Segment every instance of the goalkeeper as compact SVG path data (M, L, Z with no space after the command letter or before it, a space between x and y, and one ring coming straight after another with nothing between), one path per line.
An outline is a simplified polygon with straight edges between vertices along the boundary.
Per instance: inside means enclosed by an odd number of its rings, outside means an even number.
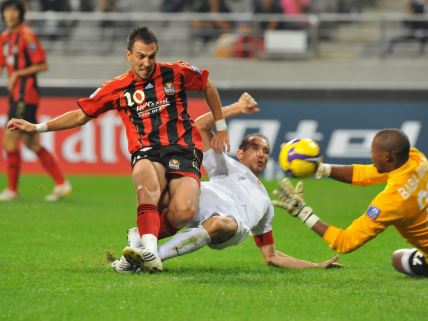
M204 156L203 164L208 174L210 180L201 184L199 211L186 230L175 235L158 249L160 256L163 261L198 250L206 245L213 249L220 250L230 246L242 243L251 233L265 261L269 265L285 268L319 268L342 267L337 261L337 256L320 263L315 263L294 258L275 249L272 231L272 222L274 211L268 194L264 187L257 177L263 172L269 159L270 145L267 138L260 134L250 134L243 139L236 154L238 161L222 153L216 153L209 146L214 120L210 112L199 117L196 121L202 135ZM128 246L124 250L124 256L112 263L113 268L117 273L133 272L144 267L145 253L138 235L137 229L133 228L128 231ZM224 116L228 118L241 114L251 114L258 111L258 107L254 99L245 92L237 102L223 109Z
M317 179L324 176L355 185L368 185L386 182L386 188L372 200L365 213L355 220L345 229L341 229L323 222L303 200L303 185L301 181L294 187L288 179L282 180L274 193L278 198L272 202L276 206L286 209L289 213L303 221L310 228L322 237L328 245L340 253L348 253L360 247L381 233L390 225L394 226L403 237L415 247L411 249L399 249L392 254L392 264L397 271L414 276L428 276L428 162L424 154L415 148L411 148L408 138L400 129L385 129L378 132L373 139L371 152L373 165L353 165L345 166L325 164L320 164L316 174Z

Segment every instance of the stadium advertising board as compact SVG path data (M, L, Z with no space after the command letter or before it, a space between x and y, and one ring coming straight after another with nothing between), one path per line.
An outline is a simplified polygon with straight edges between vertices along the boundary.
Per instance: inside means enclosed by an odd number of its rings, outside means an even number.
M319 142L325 161L333 163L370 163L370 144L375 133L380 129L389 127L400 128L406 132L412 144L426 153L428 152L428 103L423 101L318 101L314 100L302 101L259 100L261 112L250 117L238 117L228 122L232 148L231 153L235 152L242 137L249 133L257 131L264 133L272 143L272 159L265 173L266 178L278 177L282 175L276 162L281 143L299 137L307 137ZM61 132L42 134L42 143L50 150L54 152L65 172L79 174L126 174L130 172L129 159L124 129L116 112L108 112L80 128ZM47 97L42 99L38 117L39 121L46 121L61 113L76 108L76 98L59 98ZM23 171L37 173L43 170L33 154L23 148ZM207 110L204 100L196 98L189 101L191 115L195 117ZM3 129L7 117L6 101L2 99L0 110L0 124ZM4 152L0 156L0 171L5 172Z

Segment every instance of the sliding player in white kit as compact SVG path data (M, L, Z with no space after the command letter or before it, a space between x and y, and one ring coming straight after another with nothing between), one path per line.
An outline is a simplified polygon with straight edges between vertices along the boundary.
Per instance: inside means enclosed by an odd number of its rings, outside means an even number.
M211 113L207 113L196 119L204 143L203 150L204 154L203 163L209 177L209 182L202 182L198 214L183 232L176 234L167 242L159 248L159 254L162 261L192 252L206 245L213 249L221 249L242 243L248 235L252 234L256 243L268 265L285 268L319 268L342 267L337 261L337 256L320 263L315 263L297 259L287 255L275 249L272 231L272 222L274 211L269 195L263 185L257 177L263 172L269 159L270 148L268 140L263 134L252 134L245 137L240 145L236 155L237 161L223 153L217 153L210 148L211 130L214 126L214 120ZM142 248L137 228L128 230L128 246L124 251L126 257L115 261L112 265L115 272L132 272L143 268L144 257L140 255L141 251L132 251L133 248ZM223 109L224 117L228 118L241 114L251 114L259 111L257 104L249 94L244 93L237 102Z

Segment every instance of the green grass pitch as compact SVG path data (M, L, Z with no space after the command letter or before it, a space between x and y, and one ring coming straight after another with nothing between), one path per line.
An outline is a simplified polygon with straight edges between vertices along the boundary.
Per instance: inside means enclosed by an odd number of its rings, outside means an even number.
M426 320L428 308L427 280L410 278L394 271L390 263L391 253L396 249L408 246L392 227L356 252L341 256L340 261L346 267L341 270L287 270L265 266L258 250L250 237L244 244L221 251L206 249L165 263L166 273L156 274L119 275L113 272L105 257L108 250L119 256L126 243L126 229L134 225L136 201L130 177L70 176L75 190L70 197L58 203L50 204L42 200L53 185L46 176L24 175L21 180L21 197L17 202L0 203L0 320L58 321L63 320L252 320L260 321L273 320L389 320ZM344 227L364 211L372 198L382 187L354 187L328 180L306 180L306 199L319 215L329 223ZM334 255L321 238L284 212L277 210L274 222L274 234L277 248L290 255L318 262ZM267 182L266 186L271 192L276 182ZM0 183L4 187L6 179L2 173Z

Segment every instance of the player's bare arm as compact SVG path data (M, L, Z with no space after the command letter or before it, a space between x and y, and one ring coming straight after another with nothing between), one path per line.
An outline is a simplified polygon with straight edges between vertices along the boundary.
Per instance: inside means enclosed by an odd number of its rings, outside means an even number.
M248 93L244 92L240 97L238 101L231 104L222 108L223 114L226 120L241 114L249 115L260 111L257 104L256 100ZM210 143L213 137L212 129L214 128L215 124L214 118L212 112L208 112L198 117L195 121L200 130L203 141L203 151L207 151L210 147Z
M12 74L10 76L8 80L8 84L7 87L9 91L11 91L13 87L13 86L18 78L27 76L35 74L46 71L48 68L48 64L46 63L42 63L40 64L34 64L26 68L21 69L16 71Z
M208 80L207 85L203 93L209 107L213 115L214 120L216 125L217 131L214 135L211 141L211 145L213 149L219 152L223 151L228 152L230 151L230 144L229 137L226 124L225 123L219 95L217 89L212 81Z
M22 119L18 119L12 118L7 124L7 128L12 131L15 131L25 133L31 133L51 131L56 131L69 129L81 126L87 123L87 122L93 118L87 116L81 109L78 109L65 113L45 123L37 124L33 124Z
M325 261L317 263L298 259L291 256L285 254L275 249L273 244L259 247L264 259L265 263L269 265L281 268L294 268L298 269L311 268L342 268L343 264L337 263L339 257L335 256Z

